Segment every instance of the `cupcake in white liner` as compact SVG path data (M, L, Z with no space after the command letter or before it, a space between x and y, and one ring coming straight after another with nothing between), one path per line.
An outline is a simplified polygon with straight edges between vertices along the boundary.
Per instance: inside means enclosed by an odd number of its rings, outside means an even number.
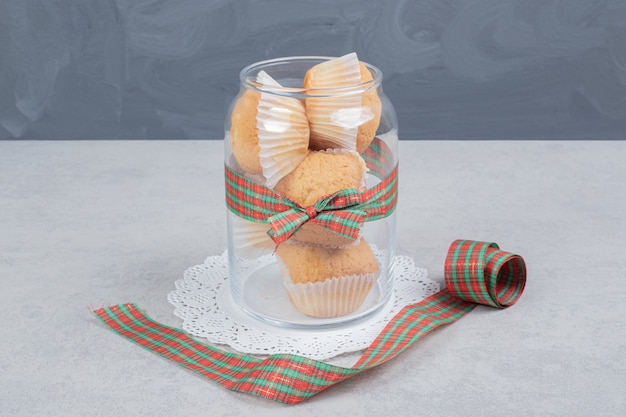
M330 318L348 315L358 310L373 287L380 273L380 269L375 256L368 243L364 239L360 239L360 244L344 248L334 249L289 242L280 245L276 253L284 284L291 303L298 311L309 316L320 318Z
M231 128L228 135L234 157L240 166L247 175L256 176L262 175L264 179L263 184L272 188L280 179L294 168L308 154L309 136L309 126L303 102L298 99L264 91L260 92L252 89L247 89L237 100L231 113ZM262 71L257 75L257 81L261 88L265 86L277 88L281 86L267 74Z
M231 237L232 235L233 248L239 257L247 259L252 259L267 255L271 255L275 249L275 244L267 233L271 229L268 224L250 221L234 215L230 215Z
M309 91L313 97L305 99L306 109L310 125L310 148L317 150L331 148L341 148L355 151L362 153L369 145L374 137L380 121L381 113L381 102L374 86L365 84L373 79L372 74L365 65L359 61L355 52L316 65L307 71L302 86ZM329 96L324 96L324 89L338 89L329 91Z
M321 198L335 193L344 189L353 188L361 192L366 190L365 177L367 170L365 162L356 152L339 149L331 149L324 151L311 151L296 168L277 183L274 189L304 207L308 207L314 204ZM352 245L356 239L340 235L317 224L313 218L298 229L291 239L306 243L330 247L340 247Z

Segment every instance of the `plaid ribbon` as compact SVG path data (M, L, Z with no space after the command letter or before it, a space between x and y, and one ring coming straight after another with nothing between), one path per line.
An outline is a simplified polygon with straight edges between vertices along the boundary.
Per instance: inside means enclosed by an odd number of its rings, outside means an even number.
M375 138L362 156L370 172L382 182L360 194L356 189L345 189L321 198L311 206L304 207L285 196L246 178L239 172L225 165L225 178L226 204L229 210L240 217L253 222L269 223L270 227L268 234L277 246L291 237L305 223L309 221L341 236L353 240L358 238L364 221L373 221L386 217L394 211L397 204L398 188L398 167L394 162L393 153L382 139Z
M523 291L526 278L526 268L522 257L501 250L493 243L458 240L451 244L444 269L447 288L417 303L403 308L385 327L352 368L340 367L296 355L278 354L261 359L246 355L228 352L198 342L179 329L161 324L151 319L134 304L124 304L99 309L93 312L105 325L125 338L158 355L166 358L211 380L231 390L259 396L289 404L299 403L354 375L382 364L396 356L423 336L440 326L453 323L472 310L478 303L503 308L515 303Z
M307 221L311 221L343 237L354 239L358 238L364 221L373 221L390 215L396 207L398 193L397 176L398 170L397 166L378 184L362 193L353 188L341 190L333 194L321 198L313 205L304 207L285 196L269 188L249 180L240 173L225 165L226 193L226 205L230 211L247 220L270 224L269 235L277 246L287 240Z
M393 153L386 143L382 140L376 137L361 156L362 156L370 173L379 178L382 179L389 175L392 171L394 166L394 160Z

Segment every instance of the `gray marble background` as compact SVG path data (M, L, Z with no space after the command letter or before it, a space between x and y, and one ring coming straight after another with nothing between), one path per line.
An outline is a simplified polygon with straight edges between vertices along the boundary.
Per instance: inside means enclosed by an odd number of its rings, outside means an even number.
M0 139L221 139L227 106L238 91L238 71L253 61L289 55L339 55L352 51L384 71L384 89L398 109L401 139L626 139L626 0L363 0L341 1L249 0L0 0Z

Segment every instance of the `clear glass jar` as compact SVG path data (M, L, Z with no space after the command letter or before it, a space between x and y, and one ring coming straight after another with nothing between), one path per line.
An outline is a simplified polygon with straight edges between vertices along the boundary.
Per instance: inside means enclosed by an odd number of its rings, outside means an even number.
M397 118L392 104L382 91L382 72L371 65L360 62L354 53L339 58L321 57L288 57L255 63L243 69L240 75L240 92L231 105L225 123L225 164L229 272L229 283L234 303L253 317L274 325L297 328L326 328L348 324L377 312L390 298L393 285L393 261L395 251L398 147Z

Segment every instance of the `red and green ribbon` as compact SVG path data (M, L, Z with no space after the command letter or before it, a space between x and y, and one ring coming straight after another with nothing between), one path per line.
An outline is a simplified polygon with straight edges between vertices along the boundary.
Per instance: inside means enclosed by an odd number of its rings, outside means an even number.
M392 213L397 205L398 189L398 167L391 165L393 161L392 155L383 141L376 138L364 154L363 157L369 170L382 181L364 192L360 192L353 188L345 189L321 198L311 206L304 207L286 196L247 178L239 172L225 164L225 177L226 205L231 212L244 219L255 222L266 223L270 225L269 235L277 246L291 237L305 223L310 221L342 237L353 240L359 238L361 227L365 221L373 221L386 217Z
M522 257L499 249L495 243L458 240L451 244L446 258L445 273L446 288L439 292L401 310L385 327L352 368L344 368L296 355L276 354L262 360L252 356L228 352L198 342L179 329L161 324L150 318L134 304L123 304L99 309L93 312L110 329L142 347L177 364L193 371L231 390L259 396L287 404L297 404L340 382L392 359L426 334L440 326L455 322L480 304L501 308L514 304L522 294L526 278L526 267Z

